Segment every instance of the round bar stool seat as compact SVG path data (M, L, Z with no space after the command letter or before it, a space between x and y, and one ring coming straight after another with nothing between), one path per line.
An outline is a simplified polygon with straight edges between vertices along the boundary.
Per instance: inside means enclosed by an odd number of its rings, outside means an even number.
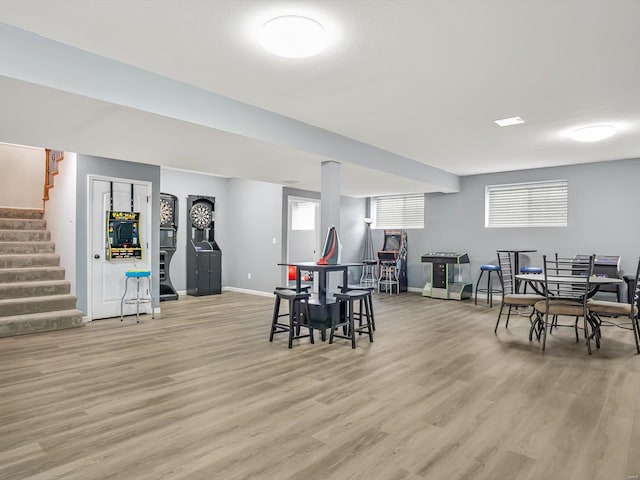
M520 269L520 273L523 274L541 274L544 270L540 267L521 267Z
M299 292L287 288L277 287L273 294L276 296L269 340L271 343L275 334L288 332L288 348L292 348L293 340L296 339L309 337L312 344L314 343L314 336L311 321L308 301L311 295L307 290ZM281 300L288 301L288 312L283 314L280 313ZM278 320L283 317L289 317L289 324L279 322ZM304 335L300 335L301 328L308 328L308 334Z
M350 339L352 348L356 348L355 334L367 333L369 337L370 342L373 342L373 334L372 319L369 300L372 291L368 290L354 290L333 294L337 301L345 305L344 316L340 322L336 322L335 316L332 319L329 343L332 344L334 337L341 338ZM355 302L359 302L359 324L357 328L355 327L354 320L358 314L355 310ZM336 334L335 331L340 327L345 327L347 331L345 335Z
M501 289L492 288L492 282L491 275L494 271L499 277L501 269L499 265L491 264L485 264L480 267L481 272L476 285L475 289L474 304L478 305L477 304L477 298L478 292L487 293L487 302L492 308L492 298L494 293L502 293ZM480 282L485 272L487 272L487 288L479 288Z
M540 267L539 267L524 266L520 268L520 273L523 274L542 274L544 270ZM526 293L527 287L528 282L522 282L524 283L524 287L523 292Z
M150 304L151 306L152 319L155 319L153 309L151 293L151 272L148 270L127 270L125 273L125 290L121 299L120 312L121 322L124 318L124 304L136 304L136 320L139 324L139 316L140 304ZM135 279L136 283L136 297L126 298L128 287L128 283L130 279ZM147 296L140 296L140 279L144 277L147 281Z

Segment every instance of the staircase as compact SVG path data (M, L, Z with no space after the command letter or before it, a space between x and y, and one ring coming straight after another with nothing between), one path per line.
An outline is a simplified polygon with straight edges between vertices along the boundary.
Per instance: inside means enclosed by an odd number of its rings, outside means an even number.
M54 253L54 245L50 240L50 233L45 230L46 222L42 218L43 210L0 207L0 337L20 335L82 326L82 312L76 309L76 297L70 294L70 282L66 281L64 268L59 266L59 256Z

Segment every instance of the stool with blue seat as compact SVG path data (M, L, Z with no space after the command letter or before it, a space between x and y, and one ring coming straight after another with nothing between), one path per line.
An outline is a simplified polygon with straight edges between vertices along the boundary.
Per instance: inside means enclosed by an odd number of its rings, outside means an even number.
M520 273L523 274L541 274L543 273L543 269L541 267L537 267L525 266L520 268ZM527 286L527 282L525 282L523 292L526 293Z
M124 315L124 304L136 304L136 318L138 324L139 322L140 304L150 304L151 306L152 319L155 319L154 314L152 302L153 302L151 294L151 272L148 270L127 270L125 273L125 290L121 300L121 321L123 321ZM130 279L135 279L136 283L136 297L126 298L128 289L128 284ZM140 294L140 279L147 279L147 296L141 296Z
M499 277L500 273L500 266L492 264L485 264L480 267L481 272L476 284L475 291L474 302L477 306L477 298L478 292L487 293L487 302L492 308L492 299L494 293L502 293L502 289L497 289L492 287L492 282L491 275L494 271ZM485 272L487 272L487 288L479 288L480 282Z

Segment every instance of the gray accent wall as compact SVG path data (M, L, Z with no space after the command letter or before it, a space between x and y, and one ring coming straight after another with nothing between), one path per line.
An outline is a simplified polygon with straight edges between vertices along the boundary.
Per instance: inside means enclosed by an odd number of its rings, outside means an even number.
M226 285L237 288L263 292L273 292L274 288L280 284L281 272L284 268L277 265L281 260L283 218L281 214L282 189L280 185L234 178L229 180L229 200L227 208L231 241L223 253L226 258L227 271Z
M190 223L187 212L187 196L192 195L210 196L215 197L215 210L214 214L215 224L214 238L222 251L222 286L228 285L227 272L230 264L228 260L231 233L227 221L229 203L228 198L228 189L229 179L201 173L167 168L162 167L160 180L161 192L175 195L178 199L178 224L176 252L171 260L170 271L172 283L178 292L186 292L186 242L189 235Z
M87 227L88 189L88 176L93 175L150 182L152 186L152 244L150 253L152 273L159 271L159 204L160 182L160 167L88 155L77 154L77 172L76 239L76 289L78 300L77 307L87 315L88 301L88 290L87 266L90 253L88 249ZM154 305L158 307L159 280L157 275L152 277Z
M471 261L471 273L474 284L479 274L480 264L497 262L496 253L498 249L526 248L537 249L537 253L522 257L522 264L541 266L543 254L552 255L557 252L562 255L584 254L621 255L623 273L629 275L635 274L640 248L637 236L639 231L637 213L633 206L640 179L640 159L623 160L461 177L461 192L449 194L425 194L425 230L408 230L408 278L410 287L421 289L427 280L427 264L420 263L420 256L427 251L468 251ZM564 179L568 181L569 195L568 227L542 228L485 228L485 186L490 185L553 180ZM373 230L374 249L382 248L382 230Z

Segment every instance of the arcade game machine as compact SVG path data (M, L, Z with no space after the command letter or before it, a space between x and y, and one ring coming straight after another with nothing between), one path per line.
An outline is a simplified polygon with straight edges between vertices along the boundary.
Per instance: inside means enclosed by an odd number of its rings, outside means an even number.
M620 264L621 260L621 256L595 255L593 274L600 277L617 278L622 278ZM598 290L598 294L604 292L612 293L616 294L617 301L622 303L624 300L623 283L618 284L602 285ZM579 262L584 262L588 261L589 255L579 254L574 256L574 261ZM634 303L632 301L628 303Z
M178 200L176 196L164 193L160 193L160 285L160 301L177 300L178 295L171 281L170 274L170 266L172 258L176 251L177 234L178 226Z
M187 241L187 295L200 296L221 293L221 251L214 239L214 221L213 214L215 210L215 197L189 195L187 199L187 211L190 223L189 234Z
M403 230L393 230L384 230L384 241L382 250L377 252L378 260L378 271L380 277L381 267L382 263L388 263L395 262L397 270L397 275L399 283L399 292L406 292L408 287L407 270L407 233ZM384 279L381 279L381 284L385 284Z
M459 300L463 300L471 297L472 291L472 283L468 281L469 275L469 271L467 267L463 272L462 266L469 267L470 262L468 254L464 252L429 252L421 255L421 262L430 263L430 280L425 284L422 295L434 298Z

